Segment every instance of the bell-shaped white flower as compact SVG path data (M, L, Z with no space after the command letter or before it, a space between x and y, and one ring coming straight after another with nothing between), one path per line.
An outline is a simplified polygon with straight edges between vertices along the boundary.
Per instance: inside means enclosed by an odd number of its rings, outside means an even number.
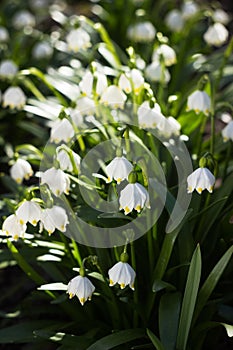
M157 127L159 131L160 134L167 138L169 138L173 135L174 135L178 136L180 133L181 126L179 122L171 116L170 115L167 119L166 117L161 118L160 122Z
M152 61L156 61L158 62L160 61L160 57L162 56L165 66L170 66L176 63L176 54L173 48L165 44L163 44L161 45L153 51L152 57Z
M67 292L69 294L69 298L73 298L76 295L78 298L82 306L87 300L91 300L92 295L95 289L94 285L92 283L87 277L79 275L80 276L75 277L68 283Z
M60 167L63 171L67 171L71 172L75 169L73 169L73 164L69 155L69 153L70 153L76 168L79 170L80 169L80 165L81 159L79 155L64 145L60 146L62 147L57 147L56 152L56 159L58 160Z
M172 31L179 32L183 29L184 25L184 20L182 16L182 14L179 10L173 9L175 10L172 10L167 14L165 18L165 22L168 28Z
M41 208L39 204L34 201L28 201L26 200L20 205L16 211L16 215L18 219L20 224L25 224L28 222L30 223L34 226L36 226L37 222L41 219Z
M160 106L156 103L153 108L150 108L149 102L147 101L146 101L142 103L142 104L138 109L138 122L140 127L145 128L153 128L158 127L156 126L160 124L162 118L166 118L162 115L161 111Z
M130 81L125 74L121 74L121 76L120 76L118 84L121 90L123 90L126 94L131 93L132 89Z
M102 73L98 72L95 72L94 76L89 70L83 77L79 84L80 90L81 90L83 94L88 95L86 96L91 97L93 90L94 77L95 79L96 77L96 93L98 96L102 94L107 87L108 86L107 79L106 75Z
M145 206L150 209L149 196L149 195L145 187L140 184L136 182L134 183L129 183L120 193L119 201L120 207L119 209L121 210L123 209L125 215L129 214L134 209L138 212L140 212L143 208Z
M26 225L20 223L16 215L15 214L11 214L13 215L8 216L3 223L2 228L3 232L7 235L8 235L12 236L14 240L18 240L18 238L23 238L26 231Z
M132 81L133 87L135 94L138 94L139 92L143 86L144 82L144 78L140 70L134 68L134 69L131 70L130 75Z
M77 104L77 108L82 115L87 115L94 114L96 110L96 108L95 103L93 99L86 96L83 97L79 99L78 98Z
M147 21L143 22L135 24L129 26L127 30L127 37L131 40L135 42L149 42L154 40L156 32L156 30L151 22Z
M54 123L51 129L50 136L51 142L59 143L60 141L68 142L72 139L75 133L72 125L69 121L68 119L64 118L62 119L57 119Z
M133 165L124 157L123 156L121 157L116 157L106 166L105 171L108 177L107 182L111 182L114 179L119 184L124 180L128 178L128 176L133 169Z
M133 268L126 262L119 261L119 262L114 265L108 272L110 282L109 283L110 287L116 284L117 283L119 284L121 289L123 289L128 285L133 291L134 289L134 283L136 275L136 274Z
M85 50L91 46L91 40L90 36L84 29L80 28L76 29L74 29L70 31L71 32L67 35L66 39L68 46L69 50L74 51L72 52L77 52L80 50Z
M51 234L57 229L62 232L66 232L66 227L69 222L68 219L65 209L56 205L51 208L44 209L42 212L41 217L41 221L43 226L48 233Z
M227 40L229 34L227 29L225 28L223 24L219 23L214 23L213 25L208 28L208 29L204 34L204 40L205 40L207 44L219 47L220 46L222 46Z
M186 1L182 4L181 11L182 17L186 20L196 15L199 10L199 8L197 4L193 1Z
M153 82L159 82L168 83L170 80L170 75L169 71L165 68L164 69L160 63L161 62L154 61L149 65L148 65L145 71L145 73L148 79Z
M188 97L187 104L187 110L194 110L196 114L197 113L203 112L206 115L208 115L210 111L211 105L211 101L209 96L206 92L198 90L196 90Z
M1 26L0 27L0 40L1 44L3 42L5 42L9 40L9 34L6 28Z
M20 87L10 87L4 92L3 97L3 107L10 107L10 109L22 109L24 106L26 102L26 97L24 93Z
M80 111L80 110L76 108L74 109L70 109L69 112L71 119L74 125L78 126L76 127L80 127L84 126L84 120L83 116Z
M33 46L32 54L34 58L38 59L49 58L51 57L53 53L53 49L50 44L50 43L46 41L44 41L36 43L34 47Z
M213 20L216 22L223 23L221 24L225 25L229 22L230 18L229 15L222 9L220 8L215 10L212 16Z
M17 74L18 69L17 65L11 60L5 60L1 62L0 67L0 76L6 78L4 77L10 78Z
M33 171L31 166L29 162L23 159L18 158L11 168L10 169L10 175L17 183L21 184L23 180L24 179L28 180L33 174Z
M208 169L204 167L199 167L201 168L196 169L193 173L189 175L187 179L188 187L188 193L192 193L195 189L199 194L201 194L203 190L207 189L210 193L212 193L215 181L215 177L214 176Z
M70 181L68 175L61 170L62 169L57 169L53 167L41 173L41 184L47 184L52 192L55 196L59 196L63 193L67 194L69 193L70 185Z
M16 13L13 18L13 25L15 28L19 30L24 28L27 27L34 27L36 23L35 17L30 12L26 10L23 10Z
M233 142L233 120L232 120L222 129L221 134L222 132L223 141L225 142L229 140L232 140Z
M127 98L126 96L120 88L114 85L112 85L105 89L105 90L101 97L101 98L100 102L111 107L115 108L119 108L123 109L124 108L124 104Z

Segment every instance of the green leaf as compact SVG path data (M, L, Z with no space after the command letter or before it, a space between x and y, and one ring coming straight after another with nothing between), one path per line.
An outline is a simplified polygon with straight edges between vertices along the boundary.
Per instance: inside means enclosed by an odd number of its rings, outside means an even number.
M171 284L161 280L155 280L152 287L153 292L157 292L164 289L170 290L174 290L176 289L174 285Z
M198 290L200 282L201 272L201 257L200 248L198 244L194 252L191 261L187 279L182 305L179 326L178 330L177 343L177 350L186 350L186 346L193 316L194 309L197 297Z
M195 322L198 316L205 305L210 296L219 280L223 272L227 265L230 260L233 253L233 246L231 246L225 253L212 270L201 288L199 293L195 310L193 322Z
M166 350L171 350L175 349L176 342L180 310L181 304L181 293L165 293L161 298L159 309L159 323L160 337L165 349Z
M145 334L144 330L140 329L126 329L128 330L123 330L112 334L107 336L100 339L89 347L88 346L87 350L108 350L113 348L119 345L124 344L133 340L141 338L145 336Z
M67 290L67 285L63 284L65 283L56 282L58 283L54 283L44 284L37 288L39 290L57 290L61 291L62 289L62 291Z
M153 332L148 329L147 330L147 334L155 348L158 350L165 350L165 349L162 344L160 340L158 338Z

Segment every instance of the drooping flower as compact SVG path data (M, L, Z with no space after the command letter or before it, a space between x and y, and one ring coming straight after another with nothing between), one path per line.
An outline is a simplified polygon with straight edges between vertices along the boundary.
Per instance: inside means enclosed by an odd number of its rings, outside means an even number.
M56 205L51 208L47 208L43 210L41 216L41 220L42 224L46 231L48 231L49 235L51 234L57 229L62 232L66 232L66 227L69 222L65 209Z
M178 136L180 133L181 126L179 122L171 116L170 115L167 119L166 117L161 118L160 122L157 127L159 131L160 134L167 138L169 138L173 135L174 135Z
M114 179L118 184L122 182L124 180L128 178L128 176L133 169L133 165L124 157L123 156L121 157L116 157L106 166L105 170L108 177L108 178L107 182L111 182Z
M230 20L229 16L223 9L219 8L215 10L212 17L215 22L222 23L224 25L226 25L229 21Z
M119 209L121 210L123 209L125 215L129 214L134 209L138 212L140 212L143 208L145 206L150 209L149 196L149 195L145 187L140 184L140 183L136 182L134 183L129 183L120 193L119 201L120 207Z
M7 235L8 235L12 236L14 240L18 240L18 238L23 238L24 234L26 231L26 225L20 223L16 215L15 214L11 214L13 215L8 216L3 223L2 228L3 232Z
M25 224L28 222L35 226L41 218L41 208L39 204L34 201L31 200L31 201L26 200L19 206L15 213L18 219L20 224Z
M192 193L195 189L199 194L201 194L203 190L207 189L210 193L212 193L215 181L215 177L214 176L210 171L210 170L205 167L201 167L197 169L193 172L193 173L189 175L187 179L188 187L188 193Z
M103 93L101 97L100 102L113 108L119 108L123 109L124 108L124 104L127 98L126 96L120 88L114 85L110 85L112 86L107 87Z
M91 46L91 40L90 36L84 29L80 28L76 29L74 29L70 31L71 32L67 35L66 39L68 46L69 49L74 52L78 52L80 50L85 50Z
M36 43L34 47L33 46L32 54L34 58L39 59L47 58L51 57L53 53L53 49L50 44L50 43L46 41L44 41Z
M229 139L233 141L233 120L232 120L222 129L221 134L222 132L223 141L225 142L229 140Z
M182 14L179 10L173 9L175 10L172 10L167 14L165 18L165 22L168 28L172 31L179 32L183 29L184 25L184 20L182 16Z
M90 71L86 72L79 84L80 90L81 90L83 94L87 95L90 98L93 92L93 87L94 79L95 77L96 81L95 91L98 96L100 96L108 86L107 78L105 74L99 72L95 72L94 76Z
M222 46L227 40L229 34L227 29L225 28L223 24L219 23L214 23L213 25L208 28L208 29L204 34L204 40L205 40L207 44L219 47L220 46Z
M182 4L181 11L182 17L186 20L194 16L199 10L199 8L197 4L193 1L186 1Z
M75 166L78 170L80 167L80 165L81 159L79 155L64 145L60 146L62 147L57 147L56 152L56 157L59 163L60 167L63 171L68 171L72 172L74 170L73 168L73 164L70 158L69 153L70 153L73 159L74 164L75 162ZM67 150L67 151L65 150L66 148Z
M69 193L70 185L70 181L68 175L61 170L62 169L57 169L53 167L41 173L41 184L47 184L52 192L55 196L59 196L63 193L67 194Z
M96 110L96 108L95 103L93 99L86 96L82 97L83 98L78 99L77 104L77 108L81 114L82 115L87 115L94 114Z
M23 108L26 102L26 97L24 93L20 87L10 87L4 92L3 97L3 107L10 107L10 109L19 109Z
M138 122L140 127L144 128L153 128L157 127L158 124L160 124L162 118L166 118L162 115L160 107L157 103L155 103L153 108L150 108L149 102L148 101L144 101L140 107L138 109Z
M153 51L152 57L152 61L159 61L161 56L163 58L165 66L170 66L176 63L176 54L173 48L165 44L163 44L161 45Z
M92 295L95 289L94 285L92 283L87 277L79 275L75 277L68 283L67 292L69 294L69 298L73 298L76 295L78 298L82 306L87 300L91 300Z
M17 65L11 60L5 60L1 62L0 67L0 76L4 78L10 78L17 74L18 69Z
M121 289L123 289L128 285L133 291L134 289L134 282L136 275L136 274L132 267L126 262L119 261L119 262L114 265L108 272L110 282L109 283L110 287L116 284L117 283L119 284Z
M130 81L125 74L121 74L121 76L120 76L118 84L121 90L122 90L128 94L129 93L131 93L132 89Z
M156 32L156 30L151 22L147 21L143 22L135 24L129 26L127 30L127 37L131 40L135 42L149 42L154 40Z
M6 28L1 26L0 27L0 42L5 42L9 40L9 34Z
M131 70L130 75L132 81L133 87L133 91L134 89L135 94L138 94L140 91L144 83L144 78L140 70L134 68L134 69Z
M211 105L211 101L209 96L206 92L198 90L196 90L188 97L187 104L187 110L194 110L196 114L197 113L203 112L206 115L208 115L210 111Z
M27 27L34 27L36 23L35 17L30 12L26 10L23 10L16 13L13 18L13 25L15 28L19 30L24 28Z
M33 174L33 171L31 166L29 162L23 159L18 158L11 168L10 169L10 175L17 183L21 184L23 180L24 179L28 180Z
M57 119L54 123L51 129L50 136L51 142L59 143L60 141L68 142L72 139L75 133L72 125L69 121L68 119L64 118L62 119Z
M145 73L147 77L150 81L156 82L160 82L167 83L170 81L170 74L167 68L163 68L160 62L156 61L154 61L146 67Z

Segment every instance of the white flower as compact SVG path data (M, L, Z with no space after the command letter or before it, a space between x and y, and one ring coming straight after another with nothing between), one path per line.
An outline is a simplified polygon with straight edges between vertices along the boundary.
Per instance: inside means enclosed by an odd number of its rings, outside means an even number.
M166 118L162 115L161 111L160 106L156 103L153 108L150 108L149 102L147 101L146 101L142 103L142 104L138 109L138 122L140 127L144 128L154 128L159 124L160 124L162 118Z
M174 135L178 136L180 133L181 126L179 122L171 116L170 115L167 119L166 117L161 118L160 122L157 127L161 135L162 135L167 138L169 138L173 135Z
M83 116L80 111L76 108L74 109L70 109L69 112L71 119L74 125L79 126L77 127L84 126L84 123Z
M95 113L96 109L95 103L94 100L86 96L79 99L78 98L77 104L77 108L82 115L89 115Z
M30 12L26 10L23 10L16 13L13 18L13 26L17 29L19 30L24 28L27 27L34 27L36 22L35 19L35 18Z
M201 194L203 190L207 189L210 193L212 193L215 181L215 177L214 176L208 169L204 167L205 168L200 168L196 169L193 173L189 175L187 179L188 187L188 193L192 193L195 189L200 194Z
M15 109L20 109L25 106L26 101L26 97L24 93L20 87L10 87L4 92L3 97L3 107L5 107L9 106L11 110L12 109L17 108Z
M36 226L37 222L41 219L41 208L38 203L37 203L34 201L28 201L26 200L20 205L16 211L16 215L18 219L20 224L25 224L28 222L29 222L34 226Z
M133 170L133 166L132 165L126 158L122 156L123 157L116 157L106 166L105 171L108 177L107 183L112 181L112 179L116 180L118 184L122 182L124 180L128 178L129 173Z
M45 41L39 42L37 42L32 51L32 54L34 58L39 59L47 58L51 57L53 53L53 49L49 43L50 42Z
M63 192L67 194L69 193L70 185L70 181L68 175L64 173L61 169L57 169L53 167L41 173L41 184L47 184L52 192L55 196L60 196Z
M121 289L125 288L128 284L133 291L134 289L134 282L136 275L136 274L132 267L126 262L121 262L116 263L108 272L110 282L110 286L114 286L117 282L119 284Z
M223 129L221 133L222 133L223 141L225 142L229 140L230 138L233 142L233 120L231 120Z
M80 50L85 50L91 46L91 40L89 35L84 29L80 28L77 28L79 29L74 29L70 31L71 32L67 35L66 39L68 46L69 49L74 52L78 52Z
M148 79L154 82L161 82L168 83L170 80L170 75L169 71L165 68L162 68L162 66L160 63L160 62L155 61L148 65L145 71L145 73Z
M184 25L184 20L182 16L181 12L175 9L171 11L170 11L165 18L165 22L168 27L171 31L179 32L183 29Z
M63 148L65 148L65 145L62 145L62 147L57 147L56 152L57 156L56 157L60 165L60 168L64 171L68 171L72 172L73 170L73 165L69 156L68 153L69 152L72 154L73 160L77 169L81 168L80 167L80 165L81 159L79 155L71 150L72 149L67 148L66 147L67 151Z
M130 73L130 76L133 84L133 88L135 93L138 94L144 83L144 78L141 72L137 69L132 69Z
M181 9L182 17L186 20L192 17L197 13L199 9L196 3L192 1L185 1L183 4Z
M149 195L145 187L144 187L140 184L136 182L137 183L129 183L120 193L119 202L120 206L119 210L123 209L125 215L129 214L134 209L138 212L140 212L145 205L148 208L150 208L149 199Z
M156 31L152 23L148 21L144 21L146 22L143 22L135 24L129 26L127 30L127 37L131 40L135 42L148 42L153 41L155 37Z
M74 297L75 294L78 298L82 306L87 300L91 300L92 295L95 289L94 285L92 283L87 277L78 275L80 276L78 276L74 278L68 283L67 292L68 293L70 298Z
M228 35L229 34L227 29L225 28L223 24L219 23L216 23L211 26L208 29L204 34L204 40L205 40L207 44L219 47L220 46L224 44L227 41Z
M41 216L41 220L42 224L46 231L48 231L49 235L51 234L57 229L62 232L66 232L66 227L69 222L68 219L65 209L56 205L51 208L44 209L42 212Z
M196 90L188 97L187 104L187 110L194 110L196 114L197 113L203 112L206 115L208 115L210 111L211 105L211 101L209 96L206 92L198 90Z
M1 26L0 27L0 42L5 42L9 40L9 34L6 28Z
M161 45L153 51L152 60L153 61L159 61L160 56L162 56L164 61L165 66L170 66L176 63L176 54L173 48L165 44L163 44Z
M69 121L65 118L61 119L57 119L54 123L51 129L50 138L52 143L53 142L58 143L62 141L67 142L69 142L73 137L75 133L73 127Z
M127 98L126 96L120 88L114 85L111 85L105 90L101 97L101 98L100 102L106 105L110 105L110 107L115 108L119 108L123 109L124 108L124 104Z
M120 76L118 84L120 88L121 89L128 94L129 92L130 94L132 90L130 81L126 76L125 74L121 74L121 76Z
M96 93L97 95L101 95L107 87L108 85L106 75L102 73L97 72L93 75L89 70L83 77L79 84L80 88L80 89L82 92L83 93L89 97L92 95L94 79L95 76L96 79Z
M28 180L33 174L33 171L29 162L23 159L18 158L16 161L10 169L10 175L17 183L21 184L23 180L24 179Z
M228 23L230 19L228 14L223 10L219 8L214 11L213 16L212 16L214 21L217 22L224 24L224 25Z
M17 65L11 60L5 60L1 62L0 67L0 76L3 77L12 77L17 74L18 69Z
M7 217L3 223L2 230L4 231L6 235L10 235L12 236L14 240L18 240L19 237L23 238L24 234L26 231L26 225L20 223L16 215L14 214L13 214L8 217Z

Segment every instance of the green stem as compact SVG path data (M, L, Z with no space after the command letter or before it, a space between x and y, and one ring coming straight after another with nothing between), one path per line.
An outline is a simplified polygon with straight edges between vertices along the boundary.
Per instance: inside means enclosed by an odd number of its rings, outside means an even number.
M78 263L81 268L82 262L82 260L79 250L77 243L74 239L70 240L72 241L72 245L74 250L73 251L73 255L78 262Z
M132 242L130 243L131 253L131 263L134 270L136 271L136 258L135 253L134 242ZM136 310L134 310L133 315L133 326L134 328L138 327L138 314ZM138 305L139 300L138 297L138 290L136 286L134 293L134 301L135 305Z

